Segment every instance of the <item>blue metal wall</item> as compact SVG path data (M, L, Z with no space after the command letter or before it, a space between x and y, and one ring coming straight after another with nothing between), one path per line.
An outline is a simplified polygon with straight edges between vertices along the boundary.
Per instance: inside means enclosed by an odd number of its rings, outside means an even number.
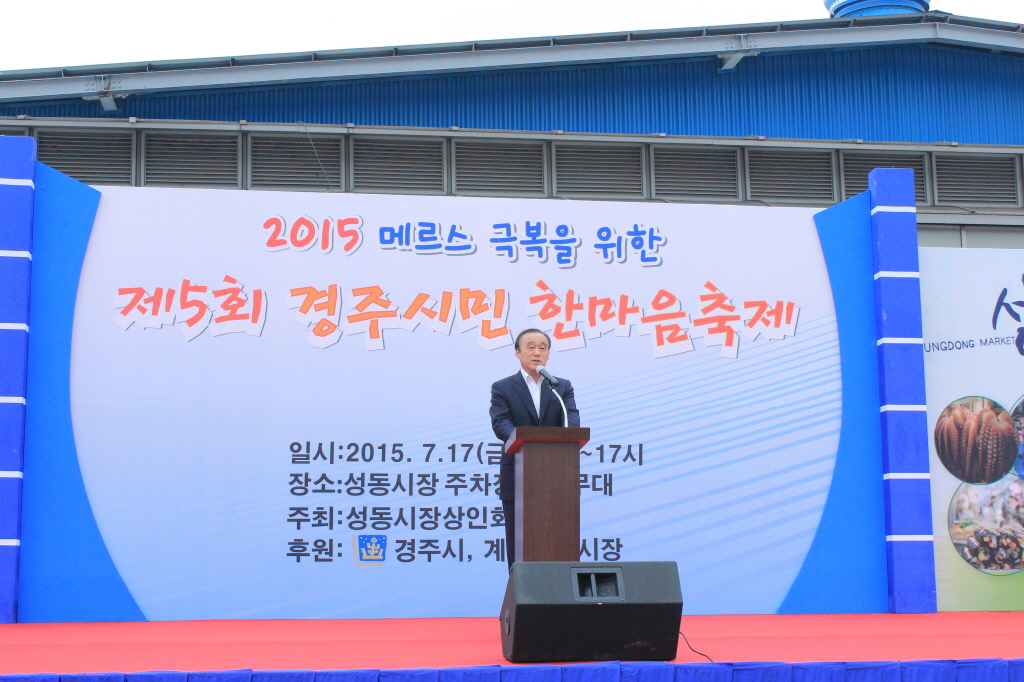
M715 58L522 70L493 71L137 96L121 100L117 118L220 120L406 126L447 127L617 133L728 136L762 135L766 137L890 141L1024 144L1024 58L929 46L911 46L759 56L742 61L736 73L717 74ZM0 115L104 117L97 101L78 100L0 106Z

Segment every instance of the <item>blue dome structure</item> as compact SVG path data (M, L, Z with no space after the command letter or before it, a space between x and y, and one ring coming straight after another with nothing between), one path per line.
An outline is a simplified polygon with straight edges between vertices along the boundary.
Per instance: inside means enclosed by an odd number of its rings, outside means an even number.
M825 4L833 18L876 15L901 14L908 14L925 12L929 11L929 4L927 0L825 0Z

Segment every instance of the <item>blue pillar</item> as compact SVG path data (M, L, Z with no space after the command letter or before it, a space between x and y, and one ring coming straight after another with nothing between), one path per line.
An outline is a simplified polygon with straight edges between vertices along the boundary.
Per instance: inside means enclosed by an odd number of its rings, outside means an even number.
M0 623L16 622L20 541L22 481L29 327L29 308L36 146L33 138L0 136Z
M883 453L883 479L890 611L900 613L935 612L936 596L927 427L915 197L913 171L908 169L876 169L869 174L876 325Z

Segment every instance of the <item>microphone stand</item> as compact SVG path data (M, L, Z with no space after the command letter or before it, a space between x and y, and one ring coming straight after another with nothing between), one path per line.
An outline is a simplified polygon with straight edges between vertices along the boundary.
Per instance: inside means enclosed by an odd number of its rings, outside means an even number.
M552 391L558 400L562 408L563 414L563 427L568 429L568 423L567 410L564 402L562 398L555 389L551 382L545 378L549 385Z

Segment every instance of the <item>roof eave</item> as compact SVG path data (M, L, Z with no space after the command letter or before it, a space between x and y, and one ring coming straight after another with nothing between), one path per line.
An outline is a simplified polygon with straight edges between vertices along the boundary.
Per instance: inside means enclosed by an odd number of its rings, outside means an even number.
M1 74L0 78L25 75L19 80L0 80L0 102L52 100L204 89L279 85L297 82L311 82L466 71L544 67L593 63L801 51L929 43L1024 55L1024 36L1016 26L956 18L946 15L909 15L875 23L832 20L693 29L698 34L659 38L667 31L489 42L484 49L481 43L461 43L442 46L413 46L314 54L312 59L300 60L297 54L186 62L165 62L147 66L147 70L131 70L132 65L109 65L109 71L96 74L96 67L84 67L93 71L79 76L66 69L61 77L43 76L38 71ZM745 29L731 34L726 28Z

